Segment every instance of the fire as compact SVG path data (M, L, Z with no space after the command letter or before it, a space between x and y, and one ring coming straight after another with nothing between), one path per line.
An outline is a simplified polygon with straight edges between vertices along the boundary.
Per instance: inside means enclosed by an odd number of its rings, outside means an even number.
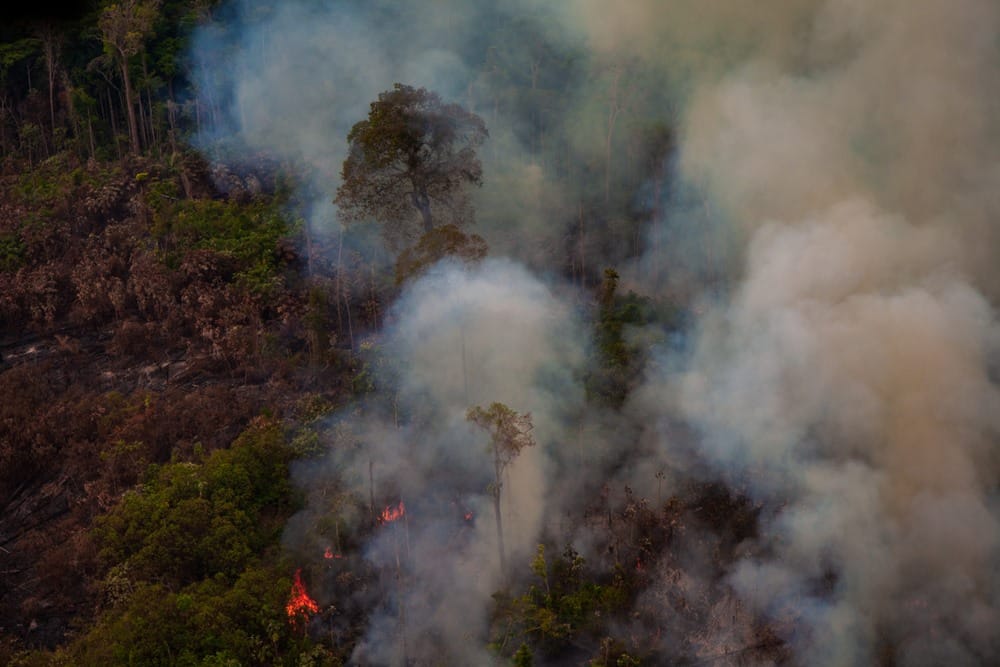
M296 624L299 619L308 620L309 615L317 613L319 610L317 603L309 596L301 579L301 569L297 569L296 572L288 603L286 605L286 611L291 623Z
M394 507L390 505L385 508L381 514L380 518L383 523L389 523L397 520L405 515L405 508L402 500Z
M327 547L324 553L324 559L340 559L344 557L339 553L334 553L330 547Z

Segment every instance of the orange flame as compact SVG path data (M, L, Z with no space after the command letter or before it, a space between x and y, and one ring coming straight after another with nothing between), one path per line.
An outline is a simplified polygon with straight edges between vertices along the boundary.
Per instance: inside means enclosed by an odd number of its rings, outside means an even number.
M405 515L405 509L403 501L401 500L396 507L391 506L387 506L381 514L380 516L382 523L389 523L397 520Z
M329 547L327 547L324 553L324 559L340 559L344 557L341 554L332 552L332 549Z
M291 623L295 624L301 619L307 621L310 614L316 614L319 610L317 603L309 596L301 579L301 569L297 569L296 572L288 603L286 605L286 611Z

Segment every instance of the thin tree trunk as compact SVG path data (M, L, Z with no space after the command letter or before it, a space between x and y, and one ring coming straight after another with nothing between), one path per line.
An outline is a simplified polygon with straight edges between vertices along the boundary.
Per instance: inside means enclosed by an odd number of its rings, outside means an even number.
M583 205L581 201L579 205L579 223L578 242L580 266L580 285L582 289L586 287L585 245L585 235L584 218Z
M376 524L376 511L374 490L373 471L373 460L369 458L369 471L370 493L370 512L371 526L374 528Z
M349 296L345 299L346 312L350 345L350 349L352 356L355 349L353 330L353 324L352 320L350 299Z
M151 98L151 95L147 88L147 106L149 110L150 145L157 149L157 156L162 155L159 144L159 140L157 133L155 110L154 104Z
M660 225L662 213L661 202L662 192L663 170L662 163L657 169L654 180L653 211L651 228L653 245L652 252L652 260L650 268L651 278L651 284L655 287L659 287L661 240L660 238L661 234Z
M613 132L615 128L616 120L621 110L621 105L619 99L619 85L622 72L619 68L615 74L612 86L612 94L609 106L608 122L605 148L606 156L605 181L605 204L608 205L610 198L610 180Z
M429 234L433 229L433 222L431 214L429 198L425 191L421 190L416 190L411 193L411 201L420 213L423 222L424 232Z
M92 121L91 114L88 108L88 117L87 121L88 125L88 131L90 150L90 156L92 159L96 159L96 152L95 139L92 125Z
M537 83L540 70L540 63L533 60L530 66L531 76L532 104L533 135L534 143L534 151L535 155L541 155L541 115L538 108Z
M54 102L54 91L56 71L56 53L55 36L52 30L48 25L44 30L42 36L48 76L49 102L50 108L50 131L52 140L54 146L55 117Z
M711 213L707 197L702 197L703 210L705 218L705 233L702 235L704 252L705 256L704 261L709 273L709 284L714 287L714 282L716 275L716 271L715 260L712 245L711 225L712 221Z
M374 329L378 329L378 307L376 281L376 274L374 264L374 262L370 262L370 297L372 316L372 325Z
M138 132L138 126L133 103L133 94L127 59L125 54L121 52L120 57L122 58L121 67L125 91L125 104L127 108L127 117L129 128L132 154L138 154L140 149L140 142Z
M148 134L148 129L146 126L146 120L145 107L141 91L136 96L136 102L138 106L137 120L138 122L138 134L141 144L147 146L149 145Z
M111 122L113 140L116 150L116 155L119 160L121 159L121 153L120 144L118 140L118 135L116 114L113 107L113 101L110 88L108 88L107 95L108 102L109 118Z
M405 597L403 594L403 577L400 558L398 540L398 525L399 521L395 521L392 528L393 534L394 551L396 563L396 577L398 608L398 614L400 635L402 654L402 665L405 667L409 665L408 654L406 625L405 608Z
M6 96L0 97L0 149L5 157L8 152L7 130L6 119Z
M311 230L311 226L307 220L303 228L305 238L307 255L306 259L307 265L307 277L310 278L314 275L313 260L313 242Z
M469 390L467 368L466 345L464 319L460 327L461 341L461 355L464 399L465 405L470 405L471 403L469 399Z
M146 53L142 53L142 61L146 94L148 115L148 144L151 148L158 147L156 133L153 101L151 97L151 92L149 83L150 79L148 72Z
M172 154L176 154L178 151L176 140L176 120L175 122L176 105L171 94L167 104L167 111L169 127L169 138Z
M343 320L341 306L341 301L343 297L342 288L342 282L343 268L342 259L344 229L342 223L339 230L336 285L335 289L337 296L338 333L342 335L343 329ZM308 243L308 235L307 238L307 251L310 255L307 259L307 267L311 274L311 249Z
M494 443L495 487L494 485L493 494L499 557L501 577L502 581L506 581L506 561L501 509L501 498L502 478L501 463L499 457L498 443Z
M66 105L75 146L78 156L83 152L78 142L82 137L82 132L81 121L74 100L74 90L67 74L62 71L62 83L66 98Z

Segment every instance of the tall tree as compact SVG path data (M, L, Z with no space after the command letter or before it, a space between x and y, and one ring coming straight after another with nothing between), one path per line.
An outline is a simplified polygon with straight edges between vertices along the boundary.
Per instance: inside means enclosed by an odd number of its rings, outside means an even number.
M50 120L50 138L54 145L56 124L55 115L55 86L58 73L62 36L52 22L45 22L38 28L37 33L42 45L42 51L46 65L48 80L48 85Z
M535 445L535 441L531 433L533 426L529 413L519 413L502 403L494 402L486 409L476 406L468 410L467 419L485 430L490 436L489 450L492 455L494 470L494 481L491 489L494 505L500 564L502 576L506 577L506 562L501 511L501 494L504 472L524 448Z
M8 76L15 67L19 67L37 52L38 40L34 38L24 38L0 44L0 149L5 155L8 151L8 144L7 129L8 121L13 121L16 127L18 120L14 112L16 105L16 97L9 96L8 83Z
M469 222L472 216L464 190L465 185L481 185L482 169L476 151L488 135L484 120L457 104L446 104L436 93L397 83L392 91L385 91L371 104L368 118L355 124L348 135L349 151L342 168L342 181L335 200L345 220L373 219L383 223L386 237L392 240L411 240L416 234L414 227L418 214L422 233L430 233L441 219L457 224Z
M123 0L106 7L99 20L99 26L104 42L106 54L119 66L124 86L126 111L132 153L139 153L140 143L134 96L129 69L129 60L140 52L157 16L160 0Z

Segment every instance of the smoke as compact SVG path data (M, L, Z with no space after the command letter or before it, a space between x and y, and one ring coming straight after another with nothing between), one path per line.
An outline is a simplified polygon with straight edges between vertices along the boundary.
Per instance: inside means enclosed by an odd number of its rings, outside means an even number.
M636 205L645 177L646 147L634 119L663 112L670 89L641 79L640 70L589 50L575 28L561 24L563 6L524 0L499 3L472 3L450 0L429 3L406 0L320 3L236 0L222 5L213 24L196 31L189 61L207 122L196 140L206 151L221 155L267 153L292 164L303 181L297 193L311 230L319 235L338 229L337 210L330 205L340 181L340 169L347 152L346 137L351 127L367 116L369 103L397 82L427 88L485 118L491 137L478 153L484 169L484 186L473 191L477 232L485 238L494 254L513 256L541 272L575 263L577 272L599 277L604 266L618 263L635 250L637 234L624 219ZM609 102L621 106L621 120L609 129L607 115Z
M643 405L669 406L691 421L702 434L699 454L729 479L778 508L759 546L762 555L742 560L729 579L740 595L788 630L784 639L810 664L870 664L891 656L901 664L982 664L996 661L1000 648L991 629L1000 620L997 563L1000 530L996 493L1000 396L991 369L996 367L1000 330L990 298L996 296L996 271L984 257L995 244L997 115L997 8L993 2L816 2L808 23L782 27L765 44L798 44L799 52L765 48L741 64L694 87L685 116L679 168L733 224L733 234L747 239L741 279L729 298L705 305L684 374L653 377L641 396Z
M365 406L340 422L363 447L335 447L327 471L365 498L371 460L379 504L403 497L411 514L406 539L397 525L380 526L364 551L366 562L391 569L401 548L409 573L371 623L356 658L380 664L400 661L403 610L409 654L447 654L458 664L483 664L488 604L500 577L486 489L490 479L483 437L463 419L468 406L498 401L532 413L540 446L524 452L509 472L510 559L523 561L541 534L568 533L579 548L600 541L585 524L564 532L545 521L601 480L631 484L649 496L659 469L722 478L763 505L761 534L747 539L721 586L688 557L682 576L661 570L645 598L658 605L661 591L686 587L733 622L702 644L748 641L751 612L770 621L803 664L984 664L1000 660L1000 602L997 438L1000 424L997 239L1000 60L996 42L1000 9L993 0L786 0L764 3L632 0L613 10L597 1L399 2L233 4L231 21L201 34L192 58L228 136L314 167L312 225L318 229L334 224L333 199L349 126L365 116L369 102L397 81L432 89L484 116L492 136L481 152L485 185L476 195L477 221L495 256L511 256L542 275L569 274L590 285L605 265L619 265L625 284L656 298L691 296L693 323L682 345L649 344L654 362L620 414L586 414L580 378L589 344L569 299L512 261L491 262L470 273L445 264L408 288L394 308L385 335L375 344L383 386L395 387L393 406ZM649 138L669 127L673 150L655 150ZM477 516L470 526L451 516L453 499ZM634 331L633 341L657 340L656 332ZM365 511L344 514L363 525ZM224 53L228 67L211 66Z
M584 344L575 315L546 287L517 264L502 260L489 260L475 270L444 263L410 286L394 306L382 339L368 346L377 382L392 398L390 405L370 406L333 418L349 429L357 446L333 447L329 461L319 470L311 466L301 471L301 479L311 485L323 477L343 479L349 493L367 499L371 479L378 510L400 498L406 505L406 519L378 526L364 549L364 559L376 567L396 572L397 589L388 591L388 608L371 618L367 636L358 646L355 659L376 664L398 664L404 652L412 659L448 659L465 665L487 662L488 618L492 594L502 585L490 487L493 480L488 435L465 420L469 406L497 401L531 414L537 446L523 450L508 469L501 492L506 552L510 562L526 562L542 530L551 461L551 451L568 411L577 409L583 398L574 379L583 363ZM301 546L307 518L291 522L286 539ZM357 513L347 518L361 525L367 518ZM323 513L323 506L306 509L306 514Z

